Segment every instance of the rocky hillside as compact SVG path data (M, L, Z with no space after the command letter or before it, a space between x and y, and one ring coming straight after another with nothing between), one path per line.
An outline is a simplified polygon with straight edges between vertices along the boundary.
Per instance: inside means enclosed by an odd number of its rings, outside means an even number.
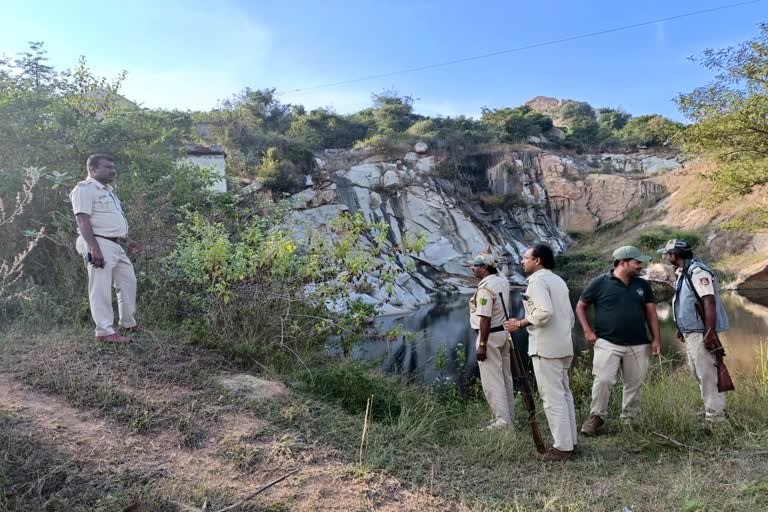
M312 183L291 198L298 218L319 230L342 211L361 212L368 221L388 223L390 244L397 245L406 237L425 237L427 242L414 270L399 260L400 271L392 304L385 307L384 312L394 313L433 300L433 295L442 290L463 288L470 273L464 261L489 244L505 257L503 271L514 282L524 282L518 270L522 254L530 243L543 240L561 252L570 242L567 232L591 231L600 226L621 220L629 210L643 204L658 201L665 193L665 187L653 178L654 174L682 165L680 157L642 152L627 154L569 155L556 154L528 145L496 145L485 147L464 157L460 163L449 162L447 157L421 143L399 154L378 153L372 149L326 150L316 156L318 172L306 182ZM381 303L385 293L373 276L371 292L361 294L361 299Z

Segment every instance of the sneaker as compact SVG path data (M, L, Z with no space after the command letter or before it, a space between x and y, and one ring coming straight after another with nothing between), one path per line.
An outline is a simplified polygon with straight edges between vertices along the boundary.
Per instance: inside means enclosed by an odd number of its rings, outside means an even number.
M510 423L502 419L496 419L486 426L480 429L482 431L487 431L500 430L505 429L510 427Z
M580 430L582 434L589 436L598 434L600 428L604 425L604 421L600 416L595 414L591 414L583 424Z
M113 333L113 334L105 336L96 336L96 340L98 341L114 343L130 343L132 340L132 338L121 335L117 333Z
M554 448L549 448L546 452L542 453L536 452L536 456L540 459L544 461L559 461L574 460L576 456L575 450L569 451L562 451L553 447Z

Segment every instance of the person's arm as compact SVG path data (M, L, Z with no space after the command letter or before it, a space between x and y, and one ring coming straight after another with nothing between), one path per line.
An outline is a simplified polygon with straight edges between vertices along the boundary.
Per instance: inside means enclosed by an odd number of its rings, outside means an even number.
M104 259L99 246L93 233L89 214L83 213L78 213L76 217L80 233L87 245L91 256L91 262L95 268L104 268Z
M479 341L479 345L477 351L477 357L478 361L485 361L487 356L487 343L490 332L491 326L491 317L480 316L479 331L480 336Z
M577 304L576 309L576 316L582 328L586 340L590 345L594 345L597 339L597 336L589 322L587 314L587 310L590 304L580 299Z
M542 278L534 280L528 288L527 293L529 297L529 307L524 319L520 321L522 327L529 325L540 326L546 324L552 316L554 308L552 302L549 289Z
M658 355L661 351L660 330L655 302L649 302L645 304L646 318L647 324L652 335L652 350L651 355Z

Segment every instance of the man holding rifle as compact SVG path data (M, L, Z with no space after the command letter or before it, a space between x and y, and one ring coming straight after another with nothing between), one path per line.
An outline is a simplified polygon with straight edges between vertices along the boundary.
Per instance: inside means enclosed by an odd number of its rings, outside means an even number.
M572 329L574 324L574 316L566 283L552 271L555 261L552 249L543 243L526 250L521 262L522 269L528 276L528 286L522 300L526 316L521 319L512 318L504 323L505 331L512 332L526 327L529 333L529 351L545 413L554 441L554 446L539 456L543 459L553 461L569 460L575 458L577 439L577 432L574 403L569 381L568 371L573 359Z
M506 277L498 273L496 259L489 246L468 262L471 266L474 276L481 280L469 303L471 326L478 335L476 349L482 387L486 399L495 417L483 430L495 430L509 427L514 419L514 404L513 381L511 373L510 348L502 325L505 317L503 305L509 301L509 283Z
M668 241L665 247L657 252L666 254L671 264L677 268L676 292L673 301L674 319L678 329L677 338L686 343L688 364L692 374L699 384L704 406L705 427L711 430L714 424L723 420L725 416L725 391L733 390L733 385L727 370L722 360L725 352L717 334L728 329L728 319L721 300L717 279L712 271L702 262L694 258L692 248L686 240L674 239Z

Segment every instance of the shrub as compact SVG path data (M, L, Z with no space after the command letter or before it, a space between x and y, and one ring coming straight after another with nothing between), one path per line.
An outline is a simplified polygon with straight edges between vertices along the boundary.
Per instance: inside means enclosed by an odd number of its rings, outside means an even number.
M642 250L648 252L655 252L656 250L664 247L668 240L673 239L686 239L690 244L695 252L702 244L702 239L700 235L694 232L673 229L661 227L644 231L637 236L635 244Z

